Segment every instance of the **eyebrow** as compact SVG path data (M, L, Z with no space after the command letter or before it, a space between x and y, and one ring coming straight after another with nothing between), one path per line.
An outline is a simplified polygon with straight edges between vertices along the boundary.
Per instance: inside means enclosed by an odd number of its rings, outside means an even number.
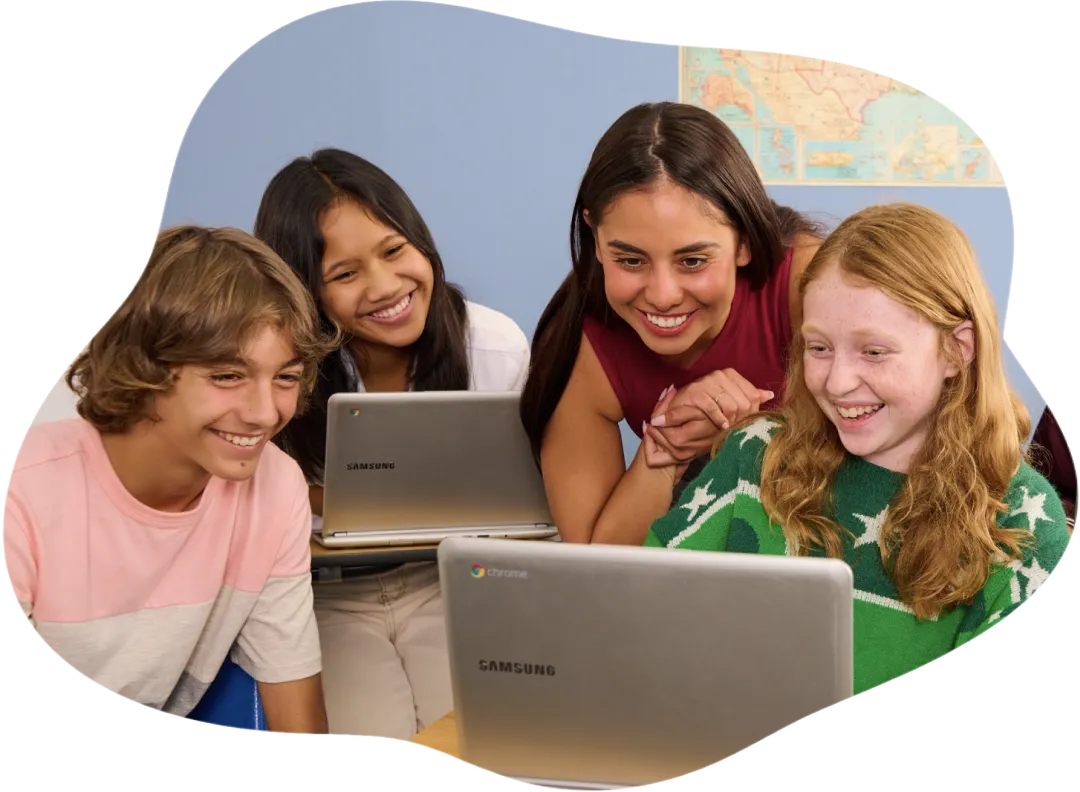
M683 255L691 253L698 253L717 248L720 246L716 243L712 242L700 241L682 247L674 251L674 255ZM624 252L631 253L647 257L647 253L643 250L620 240L612 240L608 242L608 246L615 248Z
M339 268L352 262L356 259L350 258L346 258L335 262L325 269L323 276L325 278L330 278ZM383 247L390 241L396 238L400 238L404 239L403 235L397 232L391 232L385 236L375 245L373 249L377 250Z
M251 366L250 361L238 356L235 356L211 362L205 364L209 367L216 367L233 366L243 368L248 368ZM299 358L294 358L280 366L278 370L282 370L297 366L303 365L303 361Z
M851 335L866 339L876 338L892 344L898 345L901 341L890 334L878 328L870 327L861 327L851 331ZM815 334L826 336L829 334L811 324L804 324L801 331L804 335L811 334Z

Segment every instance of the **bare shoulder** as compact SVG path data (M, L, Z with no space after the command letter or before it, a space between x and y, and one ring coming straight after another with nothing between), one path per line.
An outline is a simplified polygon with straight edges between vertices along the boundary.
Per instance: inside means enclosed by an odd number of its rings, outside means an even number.
M561 463L567 461L561 458L566 448L574 448L576 458L581 448L595 445L600 439L619 432L618 424L623 418L622 408L601 363L584 332L580 347L566 386L544 432L542 457L545 461L559 457Z
M588 542L609 498L626 471L619 422L622 418L621 407L601 363L587 337L583 334L578 353L565 389L545 429L541 455L541 466L549 503L563 541Z
M583 331L579 351L564 394L564 401L570 401L589 411L598 414L615 424L623 419L623 411L606 372L586 334Z

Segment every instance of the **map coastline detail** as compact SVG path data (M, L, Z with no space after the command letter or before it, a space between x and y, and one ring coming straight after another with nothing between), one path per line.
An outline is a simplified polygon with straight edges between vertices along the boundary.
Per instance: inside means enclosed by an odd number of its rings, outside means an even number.
M766 184L807 184L1004 187L1002 175L984 143L960 117L925 94L891 78L857 68L818 59L739 50L680 47L680 101L707 109L726 123L739 138Z

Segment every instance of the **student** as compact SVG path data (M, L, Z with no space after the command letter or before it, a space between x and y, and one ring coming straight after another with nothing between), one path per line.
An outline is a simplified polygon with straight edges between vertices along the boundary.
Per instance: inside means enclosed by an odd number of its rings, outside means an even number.
M274 177L263 196L254 232L282 255L315 297L324 327L340 327L348 341L321 364L312 409L282 432L281 446L298 461L311 485L311 507L321 516L328 399L333 393L453 390L520 391L528 368L528 346L524 334L510 318L467 300L445 277L442 262L426 224L402 188L373 164L341 150L327 149L293 161ZM449 711L452 704L443 610L435 562L359 570L354 580L316 585L315 606L322 642L330 731L407 739Z
M135 288L67 372L66 383L78 396L78 418L32 426L17 458L6 501L4 539L8 569L19 603L44 640L73 667L106 687L140 703L183 716L191 713L229 655L257 681L268 727L274 731L326 732L326 720L320 677L320 649L312 603L307 488L298 466L268 441L303 407L328 340L319 333L313 302L288 268L265 246L239 230L181 227L163 231Z
M782 396L785 355L800 308L793 284L819 244L818 228L792 210L776 206L767 195L753 165L735 135L712 114L690 105L667 103L638 105L619 118L600 140L583 177L571 216L572 271L543 312L533 340L531 371L522 396L522 418L544 476L552 512L564 541L641 544L650 525L646 515L659 513L671 504L674 484L651 474L641 446L627 470L618 425L624 418L635 433L652 436L665 457L679 462L675 482L693 457L706 454L722 428Z
M902 204L868 208L844 221L823 245L802 277L803 317L791 358L786 398L780 410L744 421L726 436L719 451L670 512L653 524L645 544L688 549L844 558L854 571L854 688L858 693L919 667L979 635L1032 595L1058 563L1068 539L1062 505L1050 484L1026 462L1023 449L1030 427L1028 413L1007 384L995 309L967 240L953 224L926 208Z

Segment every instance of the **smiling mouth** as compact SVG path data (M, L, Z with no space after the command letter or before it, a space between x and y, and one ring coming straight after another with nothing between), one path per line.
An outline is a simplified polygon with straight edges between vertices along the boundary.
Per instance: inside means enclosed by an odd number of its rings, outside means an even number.
M837 413L843 418L847 420L856 420L867 417L876 413L885 405L882 403L871 405L862 405L847 407L835 404L833 406Z
M684 325L688 320L692 318L696 311L692 311L680 314L658 314L645 311L638 309L640 314L645 318L648 323L658 328L668 330L678 328Z
M249 435L234 434L213 429L209 430L219 437L235 446L242 448L248 448L256 446L265 440L267 434Z
M397 317L411 305L416 290L413 290L400 299L398 302L387 308L365 314L365 318L372 318L378 320L389 320Z

